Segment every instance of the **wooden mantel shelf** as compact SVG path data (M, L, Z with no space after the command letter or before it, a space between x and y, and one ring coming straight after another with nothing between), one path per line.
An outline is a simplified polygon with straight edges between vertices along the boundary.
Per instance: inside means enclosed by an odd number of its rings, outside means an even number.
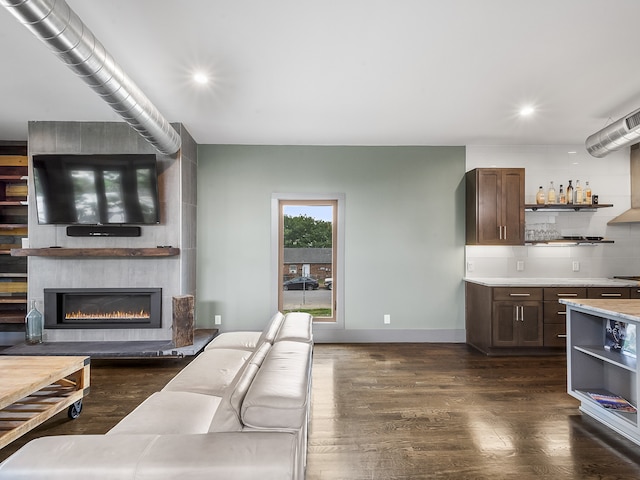
M181 249L172 247L142 248L76 248L50 247L48 248L39 248L11 249L11 256L31 256L54 257L139 257L167 257L179 255Z

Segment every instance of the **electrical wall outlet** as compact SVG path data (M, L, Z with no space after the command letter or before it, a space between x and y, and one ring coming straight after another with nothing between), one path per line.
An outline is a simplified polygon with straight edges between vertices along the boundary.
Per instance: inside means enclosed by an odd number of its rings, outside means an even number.
M578 261L573 261L572 264L572 268L573 272L579 272L580 270L580 262Z
M385 314L384 317L384 324L390 324L391 322L390 314Z
M214 324L217 325L221 325L222 320L221 319L221 315L215 315L214 318Z
M519 272L521 272L525 270L525 262L521 260L518 260L516 264L516 270Z
M469 272L473 272L474 270L474 263L472 261L468 261L467 264L467 271Z

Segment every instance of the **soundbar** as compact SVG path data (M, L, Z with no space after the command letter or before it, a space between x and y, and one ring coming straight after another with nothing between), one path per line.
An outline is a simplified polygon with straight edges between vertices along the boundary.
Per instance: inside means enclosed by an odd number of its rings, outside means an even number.
M92 236L111 237L136 237L141 236L141 228L138 226L122 226L82 225L67 226L67 236L74 237L88 237Z

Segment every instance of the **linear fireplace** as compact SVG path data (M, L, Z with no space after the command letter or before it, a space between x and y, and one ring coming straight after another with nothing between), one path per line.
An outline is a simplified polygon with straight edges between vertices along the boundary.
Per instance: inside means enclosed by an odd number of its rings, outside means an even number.
M119 289L85 288L83 289L44 289L44 318L45 328L70 329L86 329L161 328L161 309L162 297L161 288L127 288Z

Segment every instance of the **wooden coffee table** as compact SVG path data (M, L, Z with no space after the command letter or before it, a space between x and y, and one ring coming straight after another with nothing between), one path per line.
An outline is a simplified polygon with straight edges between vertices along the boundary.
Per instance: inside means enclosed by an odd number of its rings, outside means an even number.
M90 378L90 358L82 356L0 356L0 449L66 408L70 418L77 418L82 408L82 398L89 392Z

